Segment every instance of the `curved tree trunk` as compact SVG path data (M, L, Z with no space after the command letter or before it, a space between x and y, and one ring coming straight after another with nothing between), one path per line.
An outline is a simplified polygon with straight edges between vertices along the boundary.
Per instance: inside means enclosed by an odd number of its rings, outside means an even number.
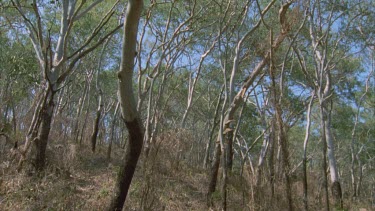
M129 140L127 144L123 166L121 167L118 175L114 192L109 209L110 210L122 210L138 161L140 155L142 150L144 133L142 125L137 111L137 107L133 91L133 82L134 57L136 50L136 46L138 27L143 5L143 0L131 0L128 2L124 26L124 30L122 52L122 56L120 70L118 73L119 85L119 101L121 106L122 116L127 128L129 132Z
M122 165L118 174L113 198L112 198L110 206L108 210L119 211L123 208L127 195L130 186L136 167L140 154L142 150L143 138L143 131L140 120L138 118L131 122L125 122L127 128L129 132L129 140L126 149L125 153L124 164Z

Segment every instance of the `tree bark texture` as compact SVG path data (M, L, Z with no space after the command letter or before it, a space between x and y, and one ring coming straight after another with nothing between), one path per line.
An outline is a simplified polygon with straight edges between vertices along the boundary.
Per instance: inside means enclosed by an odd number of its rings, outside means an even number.
M211 171L209 180L209 184L207 194L207 202L209 207L213 206L212 197L212 195L215 191L217 182L217 178L220 164L221 153L221 149L220 145L219 140L217 140L215 145L215 149L213 161L211 168Z
M91 136L91 148L92 152L95 152L96 148L97 138L99 130L99 124L101 116L102 110L103 105L102 104L101 96L99 96L98 105L99 103L98 108L96 113L96 117L95 119L93 128L93 132Z
M101 113L101 110L98 110L96 113L96 117L94 122L93 131L91 138L91 148L92 152L95 152L96 149L97 137L99 130L99 125Z
M114 192L114 196L112 199L109 210L118 211L122 210L124 203L126 199L131 182L135 171L138 160L142 150L143 138L143 130L140 124L141 124L140 119L136 119L132 122L125 122L127 128L129 132L129 140L126 147L124 162L123 167L122 165L118 174L115 188Z
M41 120L39 136L36 138L34 144L36 148L35 167L37 171L41 171L44 169L45 165L46 149L48 141L49 134L50 132L52 119L54 108L54 104L53 100L54 96L54 92L49 89L45 91L47 92L44 106L42 108L40 115Z
M234 156L233 147L233 140L234 130L232 129L228 131L225 136L226 142L225 142L227 146L226 145L225 151L226 149L225 158L226 166L230 172L231 170L232 172L233 162L233 154ZM231 128L230 126L227 128Z
M325 125L324 123L325 129L325 133L327 145L327 154L330 172L331 182L332 182L331 187L332 194L334 201L335 207L339 208L343 208L342 193L341 186L339 181L339 177L337 167L337 162L335 156L335 151L331 129L331 112L330 110L326 110L328 108L323 108L326 112Z

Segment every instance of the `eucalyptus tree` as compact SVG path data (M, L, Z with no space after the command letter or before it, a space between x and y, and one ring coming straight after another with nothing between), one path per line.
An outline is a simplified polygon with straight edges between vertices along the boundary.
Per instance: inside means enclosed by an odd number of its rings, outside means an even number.
M137 111L144 110L143 105L147 98L145 130L146 155L156 135L160 122L158 121L163 114L162 106L163 96L165 96L165 86L168 82L168 78L172 77L175 71L181 68L175 63L181 56L183 51L191 40L188 36L194 33L191 26L195 17L203 11L196 6L196 1L189 3L190 7L182 7L181 3L173 1L164 3L152 2L146 5L145 18L142 22L139 43L137 50L137 65L138 73L137 80L138 94ZM180 9L186 11L185 13L181 13ZM152 37L152 39L147 38Z
M143 7L143 0L129 0L125 16L125 21L123 29L122 53L120 69L118 73L118 96L123 120L129 132L129 138L124 157L124 162L118 174L113 196L108 210L122 210L138 161L140 155L142 150L144 134L142 123L140 119L133 91L133 73L135 64L134 57L136 50L138 27Z
M216 5L213 1L204 1L199 3L198 1L182 2L174 1L161 3L156 1L146 5L145 17L141 22L140 36L137 57L137 74L138 100L137 107L138 111L146 110L145 115L145 150L147 155L150 148L161 127L162 117L167 115L164 108L167 108L177 100L178 106L175 106L174 117L181 119L180 125L184 127L186 123L188 115L193 107L194 96L197 91L196 88L199 84L198 79L202 78L202 75L210 71L206 66L210 66L207 61L211 59L209 54L214 49L219 37L216 33L216 20L207 14L218 15L215 13ZM180 91L188 93L186 109L182 110L181 98L175 94ZM180 89L172 88L168 89L168 87L174 87L175 80L183 80L182 77L191 83L185 92L186 83L179 81L177 85ZM165 130L168 125L175 128L172 123L163 125ZM181 117L178 113L182 113Z
M188 96L186 109L185 109L181 122L181 127L184 128L186 123L186 119L192 106L193 100L194 95L197 82L201 74L205 60L214 49L216 45L221 37L222 33L223 33L228 29L228 25L228 21L227 24L224 24L218 27L221 27L218 29L212 27L212 32L208 32L207 34L201 35L199 36L212 37L213 33L218 35L214 36L212 40L205 40L206 44L203 46L204 50L201 54L198 64L196 65L195 72L192 72L189 77ZM206 26L212 25L217 21L213 19L212 23L204 23L203 27L208 27ZM199 17L195 17L199 20L201 18ZM201 30L202 29L197 29L197 31ZM207 10L205 14L207 14L208 11ZM193 77L194 74L194 79Z
M347 73L338 69L344 67L339 64L351 57L350 47L347 44L347 34L348 30L352 25L353 21L360 17L360 13L355 11L355 5L352 7L347 7L340 2L332 2L310 1L309 8L308 34L307 39L310 44L311 42L310 51L313 56L310 60L306 58L301 58L301 51L297 51L305 78L308 79L307 83L315 92L319 102L320 115L321 121L321 135L323 146L323 166L322 170L326 175L326 155L328 159L330 172L332 195L336 206L342 207L342 192L339 177L337 163L335 155L335 146L332 131L332 112L333 100L335 92L334 87L341 81L337 80L343 75ZM306 65L308 61L312 61L314 71L311 73ZM326 189L325 195L326 199L326 209L329 209L328 193Z
M373 84L374 66L374 59L375 45L374 36L375 32L372 26L375 20L374 9L375 11L375 2L371 1L360 1L362 2L354 7L360 13L358 18L353 20L354 24L349 28L350 33L346 33L353 46L357 46L363 50L357 59L354 59L344 67L356 65L356 63L361 63L362 68L356 68L367 73L366 79L359 76L356 80L347 82L350 88L347 92L354 105L353 110L354 122L351 131L350 149L351 157L351 165L350 174L352 193L352 199L360 199L362 182L364 177L364 166L369 164L362 158L368 147L363 140L368 140L368 135L371 129L368 129L366 125L371 123L365 116L372 116L371 112L368 110L372 103L367 103L373 101L368 98L372 95L373 89ZM360 135L364 131L368 130L366 136ZM366 119L361 125L361 119ZM364 84L359 82L365 80ZM349 8L352 5L348 4Z
M224 143L229 143L233 138L233 129L230 128L230 124L234 119L234 115L237 110L241 104L250 86L252 86L254 82L259 75L267 65L270 60L270 56L271 48L263 53L260 61L255 66L252 72L246 77L239 90L230 103L228 107L225 111L225 117L224 114L224 109L222 113L221 128L223 128L219 131L218 140L216 154L222 152L223 168L223 183L222 187L223 201L223 209L225 209L226 203L226 184L227 176L226 159ZM286 17L287 11L292 2L289 2L283 5L282 5L279 11L279 23L281 26L280 32L273 42L273 45L269 47L272 48L272 51L276 50L282 43L289 33L289 29L288 24ZM220 156L216 155L213 167L210 178L210 183L208 191L208 198L210 198L215 188ZM259 7L259 12L260 18L254 28L258 28L256 26L262 23L263 17L266 13L272 6L276 1L271 1L262 11ZM222 139L224 133L225 135L225 141ZM222 146L220 150L218 146ZM224 104L223 108L226 106Z
M36 154L35 165L37 170L42 170L45 165L45 153L51 126L55 105L55 95L60 90L67 78L75 69L76 64L84 57L94 50L112 34L118 30L121 26L115 26L109 30L105 30L105 26L113 19L117 2L115 2L111 8L105 7L98 8L97 5L104 4L102 0L93 2L66 0L59 2L34 1L30 4L16 0L11 0L10 2L14 9L18 12L20 20L29 34L30 40L33 46L39 67L41 78L41 85L39 97L36 98L38 101L31 124L28 131L25 146L23 150L20 167L30 146L33 142L36 148ZM75 26L86 17L95 8L100 9L105 15L91 29L90 34L86 35L84 39L74 38L75 33L79 33L79 29ZM60 16L60 22L55 18Z
M271 7L276 1L271 1L266 7L263 11L261 11L260 4L257 0L256 5L259 10L260 19L256 21L254 25L248 29L245 30L245 33L241 34L242 28L245 24L243 22L248 21L249 12L250 2L248 2L244 9L245 12L241 18L241 22L238 24L242 27L239 27L239 32L235 35L235 46L233 59L231 71L230 73L229 84L227 89L228 93L228 100L229 104L234 100L235 94L235 82L236 84L235 77L236 79L240 68L239 64L246 59L246 51L245 55L241 55L244 50L244 45L248 39L252 37L263 21L263 17L268 11ZM233 169L232 168L233 162L233 123L228 123L227 140L226 140L228 148L226 154L226 160L229 170Z

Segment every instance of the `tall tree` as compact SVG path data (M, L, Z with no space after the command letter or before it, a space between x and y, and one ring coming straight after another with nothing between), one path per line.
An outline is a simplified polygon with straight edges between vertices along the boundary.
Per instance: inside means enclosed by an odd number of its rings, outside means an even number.
M280 32L273 42L272 41L273 45L262 55L263 57L259 63L255 67L251 73L246 78L241 87L233 99L230 103L221 122L222 130L219 130L218 139L221 142L216 142L222 147L216 146L216 151L217 153L221 152L223 158L222 162L227 162L226 161L225 151L223 151L225 142L230 144L233 139L233 130L230 126L230 123L235 119L235 113L243 101L249 88L267 65L270 61L270 52L278 49L288 34L289 30L286 16L288 9L292 2L285 3L287 4L282 5L279 11L279 21L282 27ZM213 167L211 171L210 178L210 183L207 195L209 201L212 194L215 190L216 183L216 179L220 161L219 162L220 156L216 155ZM227 170L226 165L223 163L223 183L222 187L223 195L223 205L225 209L226 191L226 182ZM260 12L262 16L271 8L274 2L272 0L267 6L267 7ZM225 140L222 139L223 134L225 134ZM260 24L262 21L262 17L258 22Z
M79 44L77 48L73 47L71 42L74 26L80 20L96 6L103 1L96 1L87 6L87 1L64 0L59 4L54 5L49 2L42 2L34 0L30 7L17 0L11 0L11 3L18 12L29 33L29 36L35 52L42 78L40 92L37 105L27 134L25 147L22 151L22 157L19 166L20 168L25 158L30 146L33 143L35 147L35 166L38 171L44 170L45 164L46 149L50 132L56 101L55 97L66 81L66 79L75 69L76 63L95 49L108 38L111 34L115 33L120 26L115 27L107 32L103 33L104 27L111 19L115 12L114 8L117 3L102 17L83 42ZM61 15L60 23L58 26L59 30L55 35L49 25L49 11L53 11L55 6L60 9Z
M129 132L129 140L128 140L124 157L124 162L118 174L113 196L108 210L120 211L123 208L132 179L142 150L144 133L142 123L139 117L133 89L133 73L135 62L135 55L136 51L138 27L143 6L143 0L130 0L128 3L125 18L122 49L122 53L120 69L118 73L118 81L119 87L118 94L123 120Z

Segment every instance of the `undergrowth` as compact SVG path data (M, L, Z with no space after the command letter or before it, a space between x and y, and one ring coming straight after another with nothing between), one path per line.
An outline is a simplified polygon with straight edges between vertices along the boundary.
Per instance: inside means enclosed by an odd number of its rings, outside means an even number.
M105 210L110 200L115 179L121 164L121 158L125 150L118 146L113 149L111 162L106 159L106 147L98 146L97 153L92 153L89 147L81 146L72 143L68 143L64 145L51 143L47 151L47 167L41 174L37 174L28 168L24 168L23 172L17 172L15 162L10 159L11 155L9 149L1 148L0 163L0 210L5 211L29 210L33 211L46 210ZM188 159L190 136L182 131L178 131L177 134L162 134L155 142L148 155L142 154L130 189L124 210L165 210L169 211L202 210L209 210L206 201L206 189L208 185L208 170L202 168L193 161ZM284 186L282 180L275 181L273 194L266 178L262 178L260 190L255 194L254 185L250 171L245 169L241 174L236 169L230 174L227 187L228 195L228 210L287 210L287 205ZM309 178L309 210L321 210L323 202L321 198L321 187L314 185L319 178L312 174ZM295 210L302 210L303 205L302 196L303 191L301 181L295 180L292 185ZM212 196L214 206L210 210L220 210L221 201L220 184L220 176L222 171L220 169L217 189ZM360 201L353 203L349 201L345 205L345 210L356 210L367 211L371 209L364 206ZM259 200L257 204L254 200L257 196Z

